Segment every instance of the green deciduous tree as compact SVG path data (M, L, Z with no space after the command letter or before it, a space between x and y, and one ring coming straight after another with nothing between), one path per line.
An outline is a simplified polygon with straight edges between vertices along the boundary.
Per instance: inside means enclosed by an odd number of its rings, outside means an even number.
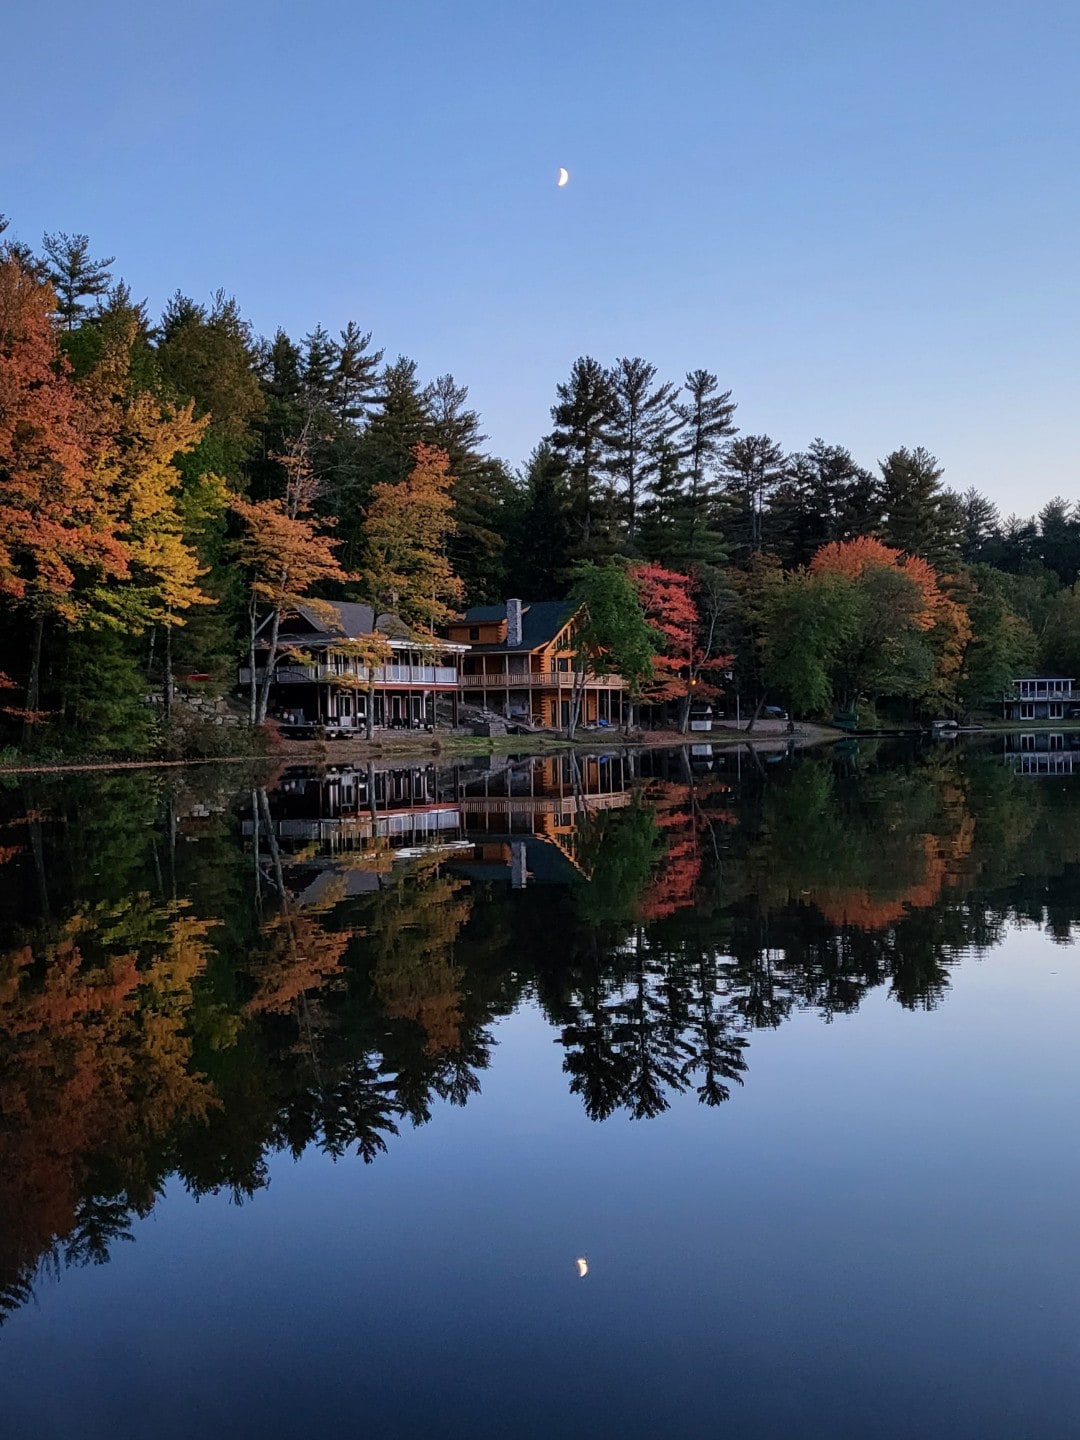
M579 568L570 598L581 611L574 637L575 653L573 661L574 681L567 733L572 740L580 717L582 696L589 677L597 673L612 673L620 676L628 686L632 704L640 697L643 687L652 675L652 659L662 643L662 636L647 622L638 590L623 565L612 561L601 565L585 562Z

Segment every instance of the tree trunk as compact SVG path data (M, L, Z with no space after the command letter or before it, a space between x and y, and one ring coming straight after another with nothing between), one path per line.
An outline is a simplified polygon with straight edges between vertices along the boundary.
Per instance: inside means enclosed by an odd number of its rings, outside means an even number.
M754 711L745 729L745 734L751 734L764 708L768 692L764 689L761 693Z
M575 733L579 720L582 696L585 685L585 671L575 671L567 725L566 738L572 741L575 737Z
M45 620L44 613L39 613L34 620L31 639L30 665L26 691L26 699L23 732L23 744L27 743L31 736L34 722L30 717L39 710L41 661Z
M172 659L172 624L167 622L165 630L163 691L164 713L166 725L171 725L174 697L174 679Z
M369 742L373 741L374 727L374 708L375 688L374 681L371 677L371 667L369 667L369 682L367 688L366 738Z
M281 617L281 608L276 606L272 614L270 640L266 658L266 667L263 679L259 689L256 723L261 725L266 721L270 691L277 655L277 646Z
M680 700L679 711L679 732L684 735L688 732L691 703L691 694L688 689L686 693Z
M255 667L256 663L255 635L256 629L256 606L253 598L249 606L249 723L253 728L256 723L257 706L256 675Z

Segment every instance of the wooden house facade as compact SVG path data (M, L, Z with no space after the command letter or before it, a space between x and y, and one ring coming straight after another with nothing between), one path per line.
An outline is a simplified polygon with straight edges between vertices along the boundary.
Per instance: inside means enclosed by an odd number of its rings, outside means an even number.
M299 605L282 618L271 687L269 713L287 734L363 735L367 727L368 671L348 651L348 643L378 632L387 640L393 655L391 662L374 668L372 701L375 728L432 729L438 724L457 724L460 658L469 647L439 638L424 644L408 636L394 616L377 616L370 605L346 602L320 603L316 606ZM256 684L263 680L269 650L268 619L255 634ZM241 665L238 676L241 689L251 684L250 666Z
M577 609L571 602L510 599L500 604L473 607L449 627L449 637L464 650L460 671L460 691L463 701L489 709L510 721L548 729L560 729L568 724L574 687L575 638ZM590 675L582 692L580 724L617 727L624 721L627 686L619 676L602 674Z

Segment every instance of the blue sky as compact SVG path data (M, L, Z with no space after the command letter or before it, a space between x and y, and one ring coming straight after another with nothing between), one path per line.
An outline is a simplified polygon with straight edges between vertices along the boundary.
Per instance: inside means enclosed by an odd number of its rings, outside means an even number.
M1057 0L669 0L665 5L628 0L292 0L56 1L47 12L22 4L7 18L0 203L19 237L36 243L43 229L85 231L156 313L175 287L202 299L223 285L261 333L359 321L390 354L410 353L426 376L448 371L467 384L496 451L517 464L548 426L554 387L579 354L643 354L671 378L703 365L734 390L742 430L769 433L791 450L820 435L870 464L900 443L933 449L955 488L978 484L1006 511L1030 512L1056 492L1076 497L1080 448L1080 198L1080 5ZM554 185L560 164L572 173L564 191Z

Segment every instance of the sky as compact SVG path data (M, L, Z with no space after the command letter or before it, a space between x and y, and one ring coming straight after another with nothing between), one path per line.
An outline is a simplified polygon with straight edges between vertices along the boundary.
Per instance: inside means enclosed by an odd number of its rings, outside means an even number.
M495 453L518 465L549 426L555 387L578 356L643 355L671 380L704 366L732 389L743 433L768 433L792 451L820 436L870 466L898 445L924 445L938 456L953 489L976 485L1008 512L1031 513L1054 494L1080 494L1080 190L1080 5L1064 0L598 0L157 0L54 0L47 13L23 3L4 18L7 61L0 96L0 207L18 238L37 244L42 230L84 232L156 314L176 288L203 301L223 286L261 335L358 322L388 354L410 354L426 379L448 371L467 385Z

